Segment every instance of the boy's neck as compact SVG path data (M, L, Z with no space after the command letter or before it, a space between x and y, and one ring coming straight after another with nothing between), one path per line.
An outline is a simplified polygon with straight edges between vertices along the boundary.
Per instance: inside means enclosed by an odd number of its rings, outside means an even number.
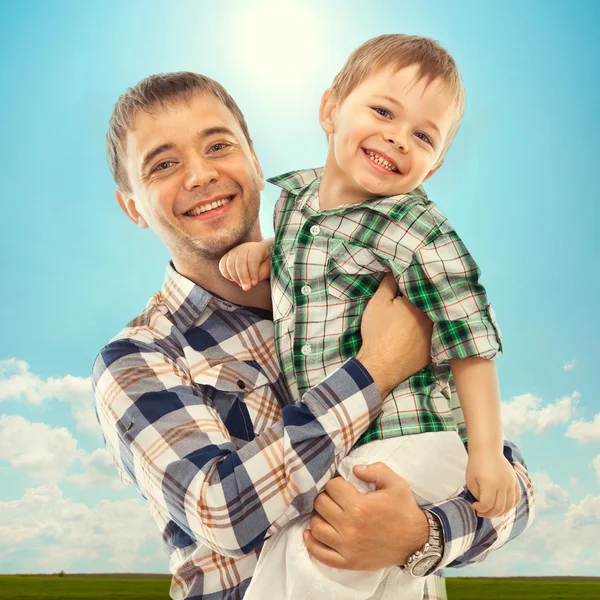
M367 199L364 192L351 183L339 166L329 151L327 158L323 174L319 188L319 207L321 211L344 205L353 205L358 204Z

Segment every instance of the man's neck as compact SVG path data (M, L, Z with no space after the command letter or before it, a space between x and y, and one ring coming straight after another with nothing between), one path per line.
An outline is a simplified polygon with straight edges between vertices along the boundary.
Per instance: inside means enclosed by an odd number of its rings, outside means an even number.
M244 291L235 283L224 278L219 269L219 260L199 259L192 265L188 263L179 261L173 258L173 263L177 272L211 293L220 297L232 303L244 306L260 308L266 310L272 310L269 280L261 281L249 291Z

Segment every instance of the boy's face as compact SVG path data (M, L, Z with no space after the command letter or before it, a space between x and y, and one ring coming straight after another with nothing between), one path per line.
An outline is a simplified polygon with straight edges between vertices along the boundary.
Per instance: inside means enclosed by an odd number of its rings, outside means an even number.
M417 79L418 65L412 65L399 71L388 69L379 71L361 83L339 104L333 98L324 100L321 115L322 128L330 134L327 167L335 178L344 180L342 187L350 202L358 202L373 196L392 196L410 192L423 182L434 170L450 130L457 117L457 109L444 85L438 78L427 85L427 79Z

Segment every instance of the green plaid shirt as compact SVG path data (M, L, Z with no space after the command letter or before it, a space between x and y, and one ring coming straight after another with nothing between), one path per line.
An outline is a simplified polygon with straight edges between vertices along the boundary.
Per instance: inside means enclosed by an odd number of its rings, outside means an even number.
M268 180L283 189L275 208L274 221L276 235L272 253L272 289L276 347L282 371L293 397L299 397L331 373L348 358L355 356L361 346L360 319L366 304L387 272L394 274L401 292L433 321L432 364L394 389L383 403L382 412L358 443L410 434L457 429L450 407L452 382L448 360L477 356L492 359L501 349L500 334L484 288L479 282L479 268L446 218L427 197L422 186L406 195L368 200L358 205L346 205L319 211L319 193L322 168L288 173Z

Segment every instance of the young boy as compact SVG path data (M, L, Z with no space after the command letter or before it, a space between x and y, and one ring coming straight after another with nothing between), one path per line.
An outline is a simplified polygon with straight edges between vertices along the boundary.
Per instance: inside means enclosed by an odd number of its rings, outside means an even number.
M245 244L233 249L220 263L222 273L246 289L267 277L272 260L272 295L277 347L281 369L295 398L322 380L360 348L360 320L362 311L387 271L394 275L400 291L433 320L432 365L394 389L384 400L381 413L348 456L339 463L338 472L365 493L369 488L353 476L351 466L381 460L406 479L421 506L458 494L466 484L477 501L473 505L481 517L499 516L516 505L521 495L514 471L503 455L499 392L493 359L501 349L501 339L484 289L479 282L479 269L451 225L419 186L440 167L464 113L464 89L453 58L433 40L416 36L386 35L368 41L354 52L323 97L319 122L328 137L328 153L324 169L293 172L270 180L284 189L275 209L275 241ZM246 599L271 597L279 599L322 598L421 598L424 569L420 554L401 568L361 573L331 569L311 560L301 539L309 517L297 519L271 537L265 545ZM468 433L468 460L450 405L452 378L456 386ZM441 527L428 515L431 533Z

